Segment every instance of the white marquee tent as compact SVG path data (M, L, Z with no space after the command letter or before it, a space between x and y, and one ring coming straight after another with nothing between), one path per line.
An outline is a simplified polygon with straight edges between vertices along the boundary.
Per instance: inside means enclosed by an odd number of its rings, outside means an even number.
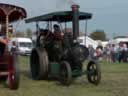
M117 39L113 39L109 41L109 44L116 44L116 45L120 43L121 42L127 43L128 45L128 38L115 38Z
M89 45L92 45L95 50L98 45L98 42L94 40L87 36L86 35L86 39L85 36L81 36L77 39L79 39L81 45L86 45L87 48Z

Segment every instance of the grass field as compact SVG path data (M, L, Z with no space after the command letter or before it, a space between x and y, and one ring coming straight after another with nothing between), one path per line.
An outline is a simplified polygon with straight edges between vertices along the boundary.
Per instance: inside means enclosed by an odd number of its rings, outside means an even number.
M7 88L5 88L4 84L1 83L0 86L0 96L128 96L128 64L111 64L103 62L101 64L102 74L102 78L101 83L97 86L90 84L87 80L86 76L83 76L72 83L70 87L63 86L57 81L35 81L30 79L29 76L29 58L27 57L21 57L20 60L21 74L20 83L20 87L19 89L15 91L11 91Z

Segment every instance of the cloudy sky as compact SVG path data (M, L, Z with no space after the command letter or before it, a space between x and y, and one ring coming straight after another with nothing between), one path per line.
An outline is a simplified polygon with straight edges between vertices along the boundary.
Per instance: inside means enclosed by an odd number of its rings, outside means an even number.
M72 3L76 3L80 5L80 10L83 11L89 12L93 13L93 17L88 23L88 34L93 31L97 29L101 29L105 31L107 33L108 37L113 37L114 34L114 36L123 35L128 35L128 1L126 0L0 0L0 3L5 3L14 4L23 7L27 10L28 16L29 17L31 17L43 14L50 12L64 10L70 10L70 6ZM21 28L25 29L30 27L30 24L23 24ZM82 26L80 30L82 30L83 32L84 27L82 23L81 26Z

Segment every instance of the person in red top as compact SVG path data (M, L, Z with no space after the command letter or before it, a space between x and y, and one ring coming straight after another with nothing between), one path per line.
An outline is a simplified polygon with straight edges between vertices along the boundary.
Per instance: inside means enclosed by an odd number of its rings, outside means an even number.
M5 25L1 25L0 23L0 43L2 43L6 45L8 41L6 37L6 29Z
M63 39L63 35L64 35L62 31L60 29L59 25L55 24L54 24L53 28L54 26L54 36L55 40L62 40Z
M63 46L62 48L63 44L62 40L63 42L63 36L64 38L63 34L64 35L62 31L60 29L59 25L55 24L54 24L53 28L54 26L54 33L53 34L54 36L53 45L54 43L53 48L54 58L53 56L54 60L55 61L56 61L60 60L63 50Z
M8 44L7 43L7 41L2 38L0 38L0 43Z
M3 56L6 46L8 43L8 39L6 37L6 33L2 33L5 31L1 30L3 28L0 28L0 56Z

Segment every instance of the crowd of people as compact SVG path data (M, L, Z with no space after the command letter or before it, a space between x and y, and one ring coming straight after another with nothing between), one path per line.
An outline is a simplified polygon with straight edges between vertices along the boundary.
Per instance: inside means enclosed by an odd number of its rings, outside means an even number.
M104 47L100 46L102 45L96 47L98 48L94 49L92 45L89 45L88 47L90 55L88 56L92 59L99 60L103 59L107 61L108 62L113 62L113 63L117 62L121 63L119 62L128 62L128 48L126 43L119 43L118 45L116 44L108 44Z

